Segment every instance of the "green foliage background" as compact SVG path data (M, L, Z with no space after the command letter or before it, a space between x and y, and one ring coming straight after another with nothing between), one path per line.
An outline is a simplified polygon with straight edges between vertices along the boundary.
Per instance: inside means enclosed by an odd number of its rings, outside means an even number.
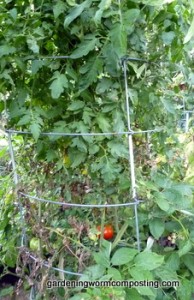
M0 111L6 127L21 130L29 130L34 138L23 136L15 139L16 156L21 183L21 189L38 195L80 203L128 202L130 188L127 137L116 137L105 136L93 137L46 137L39 134L43 132L85 133L90 132L116 132L127 131L127 126L122 58L130 57L128 64L128 77L131 119L133 130L137 131L157 128L162 130L148 137L144 134L134 135L134 146L139 197L145 200L139 212L140 232L143 250L150 232L157 241L162 235L177 231L179 250L167 252L157 248L146 256L157 264L153 271L141 265L141 254L126 262L127 268L121 267L119 276L112 268L112 261L118 266L107 252L108 246L101 247L102 253L106 252L108 264L108 273L123 279L133 278L139 280L137 274L144 274L146 278L180 279L183 285L177 290L154 292L146 289L140 292L136 289L115 292L115 300L130 296L134 299L183 299L191 300L192 291L193 269L190 263L193 259L193 150L192 136L188 134L181 143L177 131L177 124L181 117L183 105L189 111L193 106L192 96L194 80L193 65L193 43L194 27L193 14L194 6L193 1L160 1L156 0L140 1L93 0L79 1L70 0L64 1L35 1L0 1L0 23ZM58 208L52 209L36 204L29 208L25 201L25 209L31 213L26 218L28 235L42 240L42 252L53 254L53 249L60 249L56 261L63 266L64 240L61 240L60 234L68 235L73 239L72 248L83 240L75 240L76 230L74 215L83 221L87 214L88 222L85 235L93 224L101 220L100 212L83 212L76 210L59 212ZM122 230L124 219L130 219L124 237L128 245L136 246L133 214L130 209L122 209L117 212L107 211L106 216L108 221L114 222L117 230ZM5 209L1 215L5 220L2 226L3 264L15 265L16 259L9 263L5 259L7 250L5 232L12 233L14 225L5 216L6 209L11 210L11 204L6 200L12 188L5 183L1 193L7 193L2 204ZM107 269L100 265L100 258L94 257L99 269L99 274L94 266L91 272L97 272L96 278L106 275ZM89 185L91 193L84 193L80 184ZM89 239L84 242L93 252L96 248ZM92 291L88 291L83 299L90 299L94 296ZM15 232L12 246L18 243L18 232ZM98 297L108 297L108 289ZM75 260L69 268L77 267ZM15 211L17 223L19 227L19 217ZM167 270L173 266L173 274ZM185 153L180 149L186 145ZM52 223L48 219L48 215L52 216ZM39 208L39 215L35 214ZM40 227L43 231L40 236Z

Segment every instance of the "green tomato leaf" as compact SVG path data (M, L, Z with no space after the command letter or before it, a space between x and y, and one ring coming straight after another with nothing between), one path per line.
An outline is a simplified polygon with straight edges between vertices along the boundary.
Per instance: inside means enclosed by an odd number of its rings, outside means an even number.
M111 274L111 276L113 280L122 280L122 276L119 270L115 268L111 267L110 267L107 272L110 276Z
M145 280L152 281L154 280L152 273L149 271L139 267L131 267L129 271L132 276L133 280L141 282ZM154 296L156 292L156 289L153 288L156 286L152 287L147 287L142 286L140 287L136 287L136 288L139 293L139 294L147 296ZM158 282L157 285L156 287L158 287Z
M112 0L101 0L100 4L98 6L101 10L105 10L109 8L111 4Z
M178 289L177 288L177 293L176 293L178 298L176 299L192 300L193 296L192 298L193 290L193 282L189 279L183 278L180 283L180 285Z
M94 36L90 36L90 38L89 40L86 36L86 38L82 43L78 45L78 48L74 50L70 57L75 59L78 58L85 56L91 51L94 49L97 42L97 40Z
M84 142L81 137L75 137L72 139L72 143L71 145L72 147L76 147L76 145L78 149L82 152L88 153L87 152L87 147L85 143Z
M89 8L92 2L92 0L87 0L82 3L78 5L77 5L71 9L69 14L65 19L64 23L64 27L68 27L77 17L81 15L81 14L84 10L85 8Z
M16 48L12 46L6 45L7 44L0 46L0 57L3 57L1 56L12 54L16 52Z
M167 32L163 32L162 35L162 39L164 43L164 44L169 45L171 44L174 39L176 35L175 32L171 31Z
M124 24L116 23L113 28L112 30L111 28L110 34L111 42L113 46L114 50L119 58L125 55L126 55L127 49L127 35L126 28L122 25Z
M182 248L181 247L178 251L179 258L180 257L188 253L192 248L192 244L190 240L189 240L187 241L186 241Z
M64 89L68 87L68 82L66 76L64 74L60 74L57 70L52 78L53 79L54 79L52 83L49 88L51 90L51 94L52 98L56 99L59 98L62 93L63 93Z
M9 12L14 21L16 21L17 17L17 10L18 9L14 8L10 10L9 11Z
M161 98L161 100L166 110L170 113L174 114L176 112L174 103L169 99Z
M104 11L105 10L106 10L110 7L112 0L101 0L100 4L98 6L100 9L96 11L96 13L94 17L94 20L96 24L100 23L101 21L102 15Z
M37 41L34 37L31 37L27 38L27 43L30 50L32 50L32 52L36 54L39 53L39 44L38 46Z
M144 279L145 280L152 280L154 279L153 276L152 272L148 270L142 269L144 268L137 267L133 267L129 269L131 270L129 271L132 276L134 279L139 281Z
M99 58L95 56L93 57L87 61L87 62L80 70L80 74L86 74L81 76L80 85L80 92L88 88L92 83L97 81L98 77L98 75L102 72L103 68L103 64L102 59Z
M30 130L35 140L36 141L37 141L40 135L41 129L41 128L40 124L36 122L37 123L32 123L29 128L30 128Z
M133 260L133 259L138 252L136 249L132 249L124 247L119 249L113 254L113 256L111 260L111 264L115 266L117 266L121 265L126 264Z
M166 264L165 266L172 271L177 271L179 269L180 265L180 259L178 253L171 253L167 260L166 259Z
M85 161L86 157L86 153L83 153L76 151L73 156L74 157L70 157L70 160L74 162L72 164L71 166L72 168L76 168L78 166L83 162Z
M193 260L194 258L192 254L188 254L184 255L182 259L183 259L183 261L186 266L192 273L194 276L194 267Z
M46 153L46 160L47 162L51 162L58 157L58 154L56 150L49 149Z
M95 253L93 254L95 262L98 264L103 266L109 268L110 264L109 258L104 255L104 253L100 253L102 252L98 253Z
M190 26L188 31L184 39L183 43L185 44L189 42L194 35L194 17L193 19Z
M98 145L92 144L89 146L89 154L93 155L97 153L99 151L100 147Z
M169 202L165 199L163 199L165 198L159 195L161 194L157 193L156 192L156 196L154 201L155 201L160 208L160 209L164 211L168 211L170 207Z
M129 154L129 152L126 146L122 143L117 142L114 140L109 142L107 143L109 144L107 144L110 149L111 154L115 157L119 157L128 158Z
M164 221L160 219L156 218L152 219L149 223L149 226L151 234L152 234L155 239L159 239L163 233L165 228Z
M122 114L121 112L116 110L116 111L113 112L113 130L116 132L121 132L125 131L125 125L123 119Z
M111 79L104 77L106 78L102 78L98 83L96 89L96 93L98 94L102 94L106 91L108 91L111 87L113 83Z
M97 117L97 122L99 127L102 131L103 132L108 132L110 129L110 121L108 121L108 120L103 114L99 114Z
M66 6L64 2L60 0L53 6L54 19L55 18L56 20L59 16L60 15L66 10Z
M21 117L18 123L16 124L19 126L25 125L30 123L31 119L31 115L29 114L24 115L22 118Z
M82 109L85 105L85 103L83 101L79 100L73 102L68 106L67 110L74 111L76 111Z
M176 272L170 269L167 269L165 264L165 267L161 267L156 270L155 271L155 275L161 279L161 280L166 281L171 281L178 280L178 276Z
M34 60L33 62L32 60L31 69L33 75L37 73L42 67L44 65L44 61L38 60Z
M160 255L157 254L150 251L146 251L138 254L135 258L135 262L136 266L142 268L146 270L153 270L157 268L163 264L164 260L164 256Z
M106 271L106 267L102 265L98 264L97 264L87 267L85 271L84 270L84 274L80 277L81 282L82 281L96 280L100 278L104 275Z
M131 9L127 10L127 11L123 13L123 19L126 25L129 26L129 24L134 24L134 23L138 18L140 15L140 10L138 9Z

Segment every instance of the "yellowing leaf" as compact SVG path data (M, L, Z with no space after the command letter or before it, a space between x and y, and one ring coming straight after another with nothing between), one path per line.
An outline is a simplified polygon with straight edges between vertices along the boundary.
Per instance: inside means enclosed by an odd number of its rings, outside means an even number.
M83 174L81 175L88 175L88 170L87 169L83 169L81 173Z
M63 161L65 166L65 167L69 167L71 165L71 161L68 155L64 155Z

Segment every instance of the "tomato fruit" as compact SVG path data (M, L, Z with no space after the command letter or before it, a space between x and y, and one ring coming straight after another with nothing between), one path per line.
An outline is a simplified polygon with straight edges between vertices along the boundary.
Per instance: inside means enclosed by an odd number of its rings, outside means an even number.
M114 234L114 230L112 225L104 225L103 234L103 238L107 240L112 239L112 238ZM100 233L101 231L101 226L99 225L98 224L97 229ZM97 236L100 237L100 234Z

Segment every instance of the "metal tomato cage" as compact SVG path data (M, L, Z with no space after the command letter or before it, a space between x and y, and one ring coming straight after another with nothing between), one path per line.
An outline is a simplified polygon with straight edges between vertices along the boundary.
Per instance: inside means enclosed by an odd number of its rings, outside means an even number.
M107 132L97 133L93 132L83 133L61 133L45 132L40 134L43 136L67 136L71 137L80 136L116 136L125 135L128 141L128 160L130 172L129 177L131 184L131 189L129 192L129 201L125 203L109 204L101 204L97 205L70 203L53 201L48 199L44 199L36 196L32 196L26 193L18 191L17 196L17 205L19 208L20 216L20 220L22 225L21 242L21 247L27 248L27 240L26 227L24 215L24 208L22 202L22 196L29 200L31 199L35 201L47 203L54 205L65 205L69 207L90 208L122 207L130 207L134 210L135 226L137 246L138 251L142 250L141 249L141 244L139 230L138 211L138 207L143 200L138 199L136 181L135 165L133 145L133 136L137 134L145 133L149 134L160 131L155 129L140 131L133 131L131 126L130 109L131 107L129 94L128 89L127 66L128 61L145 62L149 62L142 59L136 58L124 57L121 61L121 66L123 74L125 94L126 115L127 121L127 130L123 132ZM13 143L12 140L14 135L31 135L31 132L25 131L18 131L10 129L5 131L8 139L9 150L13 171L13 180L17 190L20 183L15 159ZM43 261L42 264L44 266L63 273L71 275L80 276L84 274L76 272L72 272L51 266L49 264L47 261ZM68 56L50 56L48 57L42 57L33 60L52 59L73 59ZM26 251L26 254L35 262L39 260L31 254L30 251Z
M182 114L181 119L179 123L179 126L186 134L193 125L194 127L194 111L190 110L185 110L185 108Z

